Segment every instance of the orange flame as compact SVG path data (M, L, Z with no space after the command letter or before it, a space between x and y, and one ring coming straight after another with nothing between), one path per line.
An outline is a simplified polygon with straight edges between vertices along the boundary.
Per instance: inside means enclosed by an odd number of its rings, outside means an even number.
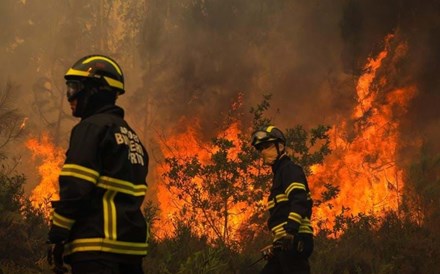
M314 174L310 179L315 195L323 191L323 183L327 182L338 185L340 189L339 195L336 199L322 205L314 211L315 222L323 222L332 226L336 215L342 212L344 208L350 208L349 213L355 215L359 213L381 215L390 210L395 211L399 209L401 192L404 184L403 171L396 163L399 140L399 121L400 115L406 112L407 105L416 93L415 87L400 88L388 91L384 98L379 98L384 91L388 78L378 76L378 70L383 67L384 60L394 53L394 59L402 56L406 51L406 46L402 43L392 53L390 43L394 36L390 35L385 39L386 45L385 49L374 58L369 59L365 67L365 73L360 77L356 88L358 101L352 115L353 123L345 121L339 125L333 126L330 133L332 154L326 158L323 164L311 167Z
M394 48L390 45L395 36L391 35L386 37L384 50L375 57L367 60L364 73L359 79L356 86L357 103L350 118L332 127L330 133L332 154L327 157L322 165L311 166L313 174L309 179L314 198L325 189L324 183L336 184L340 190L338 197L314 209L314 223L324 221L330 229L337 215L345 208L350 208L350 214L364 213L379 215L388 210L399 210L401 191L404 185L403 171L396 163L399 140L399 117L405 113L409 102L416 95L416 88L412 86L389 89L387 77L393 76L384 63L402 57L406 51L406 46L401 44ZM34 157L42 158L42 163L38 170L42 180L32 192L31 199L34 206L40 207L46 203L48 199L58 199L57 179L64 159L64 152L53 145L47 135L43 135L40 141L33 139L27 140L26 145L32 152ZM183 132L163 141L162 151L165 157L185 157L197 154L199 161L204 164L209 161L211 154L215 152L215 148L202 142L199 137L200 127L196 120ZM160 238L174 232L173 221L182 205L164 186L158 184L157 195L160 206L160 221L154 228L156 235ZM245 222L253 209L246 208L244 204L237 204L233 210L231 226L235 232ZM240 124L233 120L221 136L235 142L239 140ZM241 144L235 143L236 148L228 157L236 157ZM158 175L167 171L165 166L157 166ZM388 73L378 73L383 69Z
M59 199L58 188L58 178L61 167L64 161L64 151L60 148L54 146L47 134L43 134L40 140L33 138L29 139L26 143L26 147L32 152L33 159L38 158L42 161L38 168L38 172L41 180L37 186L33 190L30 197L33 206L37 208L43 208L48 215L48 202L51 200L55 200Z
M203 164L209 163L211 155L217 152L218 148L211 144L202 143L199 138L198 133L200 130L197 120L190 126L186 127L186 131L173 136L163 141L162 151L165 157L172 157L183 158L196 155L199 161ZM162 185L158 185L158 199L161 211L160 222L154 227L155 235L160 238L167 236L175 231L173 222L175 218L179 216L180 210L185 203L183 200L178 198L180 191L171 189L172 195L168 189ZM227 239L236 240L240 237L238 230L248 219L255 210L254 208L250 208L243 202L232 205L228 210L228 221L227 228L217 225L228 235ZM234 142L234 147L230 149L227 158L231 160L237 159L241 144L239 139L240 129L240 122L234 121L222 132L217 136ZM205 230L202 224L198 224L194 220L193 231L210 239L215 239L219 235ZM202 179L197 177L192 180L195 186L200 186L204 183ZM168 168L161 165L158 169L158 174L164 174ZM213 197L205 197L205 198L216 199ZM203 212L198 211L202 217ZM231 182L232 185L237 182ZM201 194L206 196L206 193Z
M412 86L390 89L387 77L393 77L396 71L384 64L392 66L394 62L405 55L407 49L405 44L400 44L394 47L390 44L394 37L390 35L385 38L385 49L374 58L369 58L365 67L365 72L359 79L356 86L357 104L353 110L352 117L332 127L330 133L332 154L327 157L322 165L317 165L310 167L313 173L309 180L316 201L320 193L325 190L324 183L331 183L339 187L339 194L337 198L322 204L314 210L314 226L317 227L316 222L323 223L330 229L333 227L336 216L342 212L355 215L359 213L372 214L379 216L390 210L397 211L400 204L400 198L404 183L403 176L403 170L396 164L399 141L399 119L406 111L409 101L416 95L416 88ZM169 149L162 148L165 157L175 156L182 157L197 154L201 162L209 161L209 153L213 148L201 143L198 137L199 128L196 122L192 127L187 128L186 132L173 136L163 144ZM159 186L158 197L162 214L158 230L173 232L172 226L170 222L177 213L179 202L172 198L166 188ZM228 137L237 142L240 124L232 122L227 132L234 132ZM236 216L234 229L245 222L247 214ZM158 173L162 175L165 170L162 166ZM159 231L156 235L165 235ZM237 211L242 210L238 204Z

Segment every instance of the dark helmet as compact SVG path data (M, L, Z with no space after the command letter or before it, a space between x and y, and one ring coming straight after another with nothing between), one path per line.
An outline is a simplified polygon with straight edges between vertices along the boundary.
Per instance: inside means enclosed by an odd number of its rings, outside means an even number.
M122 70L118 64L112 59L106 56L100 55L90 55L82 58L77 61L66 73L64 77L68 82L72 80L88 79L92 79L96 82L98 86L105 87L109 87L117 92L119 95L125 93L124 86L124 78Z
M267 126L262 127L256 131L252 134L251 144L255 147L256 147L260 144L270 142L278 143L282 143L284 145L286 142L285 136L284 136L283 132L276 127L271 125Z

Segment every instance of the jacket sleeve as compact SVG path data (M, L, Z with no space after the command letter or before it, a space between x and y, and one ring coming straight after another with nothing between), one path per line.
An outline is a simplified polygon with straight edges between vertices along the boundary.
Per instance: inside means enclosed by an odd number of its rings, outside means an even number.
M301 167L294 165L288 168L282 175L282 182L290 207L290 211L288 217L287 224L284 226L287 233L294 234L298 233L299 228L302 222L302 219L305 218L308 211L308 189L307 184L306 177Z
M60 200L52 203L54 209L51 224L70 230L78 217L87 213L90 203L91 194L94 189L101 171L101 164L99 154L99 144L104 131L92 123L81 122L72 130L69 147L66 153L66 159L61 171L59 178Z

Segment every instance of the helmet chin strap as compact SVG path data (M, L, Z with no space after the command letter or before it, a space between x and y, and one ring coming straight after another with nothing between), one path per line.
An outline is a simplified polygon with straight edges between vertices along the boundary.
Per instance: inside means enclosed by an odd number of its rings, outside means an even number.
M76 117L83 118L92 110L90 110L91 104L90 100L91 96L97 92L97 88L90 88L86 87L86 90L85 90L78 96L77 101L77 105L74 114L72 114Z
M275 146L277 150L277 157L275 161L275 162L279 160L285 153L285 148L283 144L283 148L284 149L280 150L279 143L277 142L276 141Z

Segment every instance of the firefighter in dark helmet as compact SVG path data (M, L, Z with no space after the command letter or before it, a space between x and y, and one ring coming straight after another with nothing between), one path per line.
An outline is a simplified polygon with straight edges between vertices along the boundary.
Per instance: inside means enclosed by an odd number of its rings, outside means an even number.
M313 230L310 222L312 211L312 201L306 177L301 167L291 161L285 150L286 139L281 130L273 126L265 126L255 131L252 135L251 144L258 150L262 157L265 165L271 166L273 173L273 178L268 199L269 219L267 223L270 230L273 236L273 241L269 248L264 249L263 256L268 260L261 273L281 273L285 274L298 273L310 273L310 268L308 259L313 250Z
M124 119L124 110L115 105L117 97L124 93L124 77L120 66L111 58L100 55L92 55L81 58L66 73L67 98L72 110L72 115L81 119L77 125L72 129L65 161L59 177L59 186L60 200L52 202L53 211L49 238L52 248L48 255L50 262L55 262L55 273L67 270L63 267L62 252L66 263L70 265L73 273L142 273L142 259L147 253L147 224L141 211L141 207L147 190L146 178L148 170L148 155L139 137Z

